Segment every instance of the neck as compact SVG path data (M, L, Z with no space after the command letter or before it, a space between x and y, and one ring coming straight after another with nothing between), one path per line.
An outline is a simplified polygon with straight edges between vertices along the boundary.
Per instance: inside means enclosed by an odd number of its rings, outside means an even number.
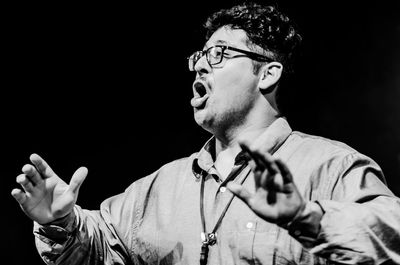
M224 138L216 137L216 144L215 149L216 147L215 153L217 157L221 153L230 153L235 156L239 153L241 149L239 145L239 141L245 141L252 142L252 138L253 139L257 138L260 134L266 130L266 128L273 122L259 126L249 125L243 128L238 128L227 135Z
M233 128L229 130L225 131L222 138L221 135L216 135L215 150L215 165L220 174L224 178L229 174L234 164L234 160L237 155L241 150L239 143L241 141L251 142L264 132L271 123L276 120L276 116L268 120L265 120L261 123L246 123L239 127Z
M246 141L251 143L254 139L258 137L264 130L277 119L279 113L274 113L274 115L263 115L257 116L253 115L254 118L238 125L227 128L221 132L214 134L216 138L215 152L216 158L222 152L227 153L231 153L235 155L240 152L239 141Z

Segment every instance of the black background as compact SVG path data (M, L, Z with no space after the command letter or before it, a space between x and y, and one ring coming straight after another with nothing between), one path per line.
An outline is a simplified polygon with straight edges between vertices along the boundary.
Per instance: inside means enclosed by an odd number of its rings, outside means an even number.
M94 2L90 4L16 4L2 7L2 94L0 98L1 128L1 183L4 209L2 213L3 258L9 264L43 264L34 246L31 221L25 216L9 193L16 187L15 179L33 151L44 157L58 174L67 181L77 167L84 165L89 168L89 175L82 187L78 202L83 208L97 209L102 200L123 190L136 179L151 173L165 163L198 150L210 136L195 124L189 102L192 96L191 85L195 74L187 71L186 57L193 51L202 48L204 42L200 26L211 12L240 1L206 1L197 2L152 2L123 4ZM396 195L400 194L400 10L395 1L376 1L369 4L355 4L350 1L279 1L279 6L296 21L304 36L302 60L293 86L286 96L284 104L289 121L294 129L342 141L374 159L383 169L390 187Z

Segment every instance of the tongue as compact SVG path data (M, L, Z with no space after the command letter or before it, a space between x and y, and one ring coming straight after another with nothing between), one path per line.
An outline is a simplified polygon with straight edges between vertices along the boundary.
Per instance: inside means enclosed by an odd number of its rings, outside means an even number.
M205 102L208 98L209 97L208 94L207 94L202 97L195 97L191 99L191 103L192 107L197 108L199 108L202 104L206 103Z

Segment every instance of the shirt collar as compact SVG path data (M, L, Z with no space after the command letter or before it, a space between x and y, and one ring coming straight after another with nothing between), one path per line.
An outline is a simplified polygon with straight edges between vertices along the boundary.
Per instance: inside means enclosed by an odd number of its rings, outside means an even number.
M264 152L268 152L272 154L281 146L290 134L291 134L292 130L286 119L284 117L280 117L273 122L263 133L252 142L252 145ZM192 169L193 173L196 178L199 178L202 174L210 172L212 170L214 163L213 157L213 153L215 150L215 137L213 136L208 140L198 153L196 157L193 162ZM248 159L244 152L240 152L235 159L235 165L239 164Z

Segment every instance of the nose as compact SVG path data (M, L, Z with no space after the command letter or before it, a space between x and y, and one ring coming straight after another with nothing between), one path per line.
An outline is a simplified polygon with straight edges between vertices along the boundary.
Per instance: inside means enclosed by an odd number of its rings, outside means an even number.
M207 61L206 56L207 55L204 55L197 61L194 67L194 70L200 75L208 73L211 71L211 67Z

